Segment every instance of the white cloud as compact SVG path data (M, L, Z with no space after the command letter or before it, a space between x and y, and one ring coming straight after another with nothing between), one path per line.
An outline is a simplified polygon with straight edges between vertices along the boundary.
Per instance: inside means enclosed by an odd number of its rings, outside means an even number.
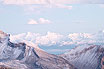
M67 6L63 4L56 4L55 7L58 8L62 8L71 10L72 8L72 6Z
M34 12L38 12L38 13L42 10L40 9L47 8L61 8L68 9L68 10L72 9L72 6L65 5L67 4L62 2L64 1L61 2L60 0L3 0L2 3L8 5L12 5L10 4L15 5L19 5L26 6L25 11L29 11L33 13ZM37 7L37 5L38 5L38 6ZM28 6L30 7L27 7Z
M24 10L26 14L31 14L36 13L36 14L40 13L40 10L42 13L42 10L40 6L36 6L28 5L29 6L24 6Z
M21 4L82 4L80 3L84 4L82 3L87 4L103 4L104 2L104 0L3 0L3 3L6 4L18 4L16 5Z
M38 33L36 33L26 32L28 33L24 33L15 35L11 35L10 37L10 41L13 42L17 42L15 43L20 42L25 40L30 41L34 43L36 39L36 38L42 36Z
M52 22L50 20L42 18L41 18L37 21L41 24L50 24Z
M55 33L47 32L47 35L38 37L36 38L36 42L37 44L46 45L48 46L53 45L59 42L60 42L60 41L63 37L64 36L57 33Z
M36 21L32 19L30 19L28 23L29 24L38 24L37 21Z
M74 41L79 41L85 39L90 39L94 36L92 34L84 33L73 33L68 35L71 40Z
M73 7L65 4L59 4L55 3L53 4L46 4L41 6L44 6L46 8L61 8L71 10L72 8Z
M49 10L53 8L65 9L70 10L73 8L72 6L63 4L40 4L38 5L29 5L25 6L27 5L24 6L24 10L26 13L27 14L32 14L36 13L39 14L43 12L47 12L47 8Z
M23 4L104 4L104 0L3 0L3 3L6 4L15 4L17 5L20 4L18 5Z
M53 46L51 45L60 46L68 46L73 45L78 46L76 45L90 44L104 44L104 39L103 35L104 37L104 32L100 32L95 34L81 33L76 33L70 34L66 36L62 35L58 33L49 32L48 31L46 35L42 35L38 33L33 33L27 32L29 33L25 33L16 35L11 35L10 40L13 42L20 42L26 40L26 41L30 41L36 44L43 46Z
M3 0L3 3L6 4L14 4L18 5L31 4L46 4L48 2L45 0Z
M43 9L48 8L61 8L71 10L72 8L73 7L69 5L72 4L104 4L104 0L0 0L3 2L0 2L7 5L11 4L16 5L22 5L26 7L25 10L25 12L26 10L28 14L30 12L31 13L35 13L33 12L37 13L40 13L41 10L43 13ZM41 5L42 6L37 6L37 5ZM30 7L27 7L28 6Z
M29 33L25 33L16 35L11 35L10 37L10 41L15 42L16 42L16 43L20 41L21 42L22 41L23 43L24 39L26 41L30 41L34 43L48 46L53 45L60 42L61 40L62 38L63 40L63 35L61 35L57 33L47 32L47 34L45 35L41 35L37 33L33 33L27 32Z
M42 18L39 18L37 21L33 19L30 19L28 23L29 24L48 24L52 23L50 20Z
M49 8L47 9L52 8L60 8L70 10L73 8L70 4L104 4L104 0L1 0L2 2L1 3L8 5L10 4L15 5L23 5L22 8L23 6L27 14L39 13L47 10L44 9Z

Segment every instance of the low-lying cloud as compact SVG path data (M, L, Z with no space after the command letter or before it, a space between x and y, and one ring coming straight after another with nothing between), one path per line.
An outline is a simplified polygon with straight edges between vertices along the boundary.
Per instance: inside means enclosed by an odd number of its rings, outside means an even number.
M44 35L37 33L31 33L31 32L19 34L17 35L11 35L10 37L10 41L13 42L17 43L20 42L27 42L25 41L30 42L32 43L41 46L39 47L44 47L47 52L52 52L53 53L58 52L58 53L67 51L71 48L75 47L76 46L86 45L90 44L97 45L103 45L104 43L104 32L102 31L99 32L94 34L86 33L71 33L68 35L67 36L59 34L59 33L48 32L46 33L48 34ZM51 47L51 50L50 51L47 49L50 49Z
M12 42L16 42L24 40L31 41L34 43L46 46L50 46L58 44L60 46L67 45L71 45L75 44L73 45L86 44L97 44L98 43L99 45L99 41L101 43L102 42L103 44L104 40L103 41L104 37L104 33L102 32L94 34L84 33L73 33L66 36L62 35L58 33L49 32L48 31L46 35L42 35L38 33L34 33L28 32L29 33L24 33L16 35L11 35L11 37L10 37Z

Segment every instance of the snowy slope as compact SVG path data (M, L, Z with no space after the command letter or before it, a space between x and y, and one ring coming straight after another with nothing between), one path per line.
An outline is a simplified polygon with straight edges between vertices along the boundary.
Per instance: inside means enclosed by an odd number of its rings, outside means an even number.
M99 46L101 45L97 46L99 45L85 45L83 46L79 46L73 49L68 52L65 53L61 55L63 57L71 63L76 67L79 69L101 69L101 67L103 67L101 63L102 62L101 59L103 58L104 54L104 45Z
M27 43L13 43L9 41L9 36L11 36L1 31L0 32L0 67L3 67L17 69L74 69L74 66L69 63L68 61L61 57L55 55L49 54L45 52L39 48L34 44L30 42L26 41L25 42Z

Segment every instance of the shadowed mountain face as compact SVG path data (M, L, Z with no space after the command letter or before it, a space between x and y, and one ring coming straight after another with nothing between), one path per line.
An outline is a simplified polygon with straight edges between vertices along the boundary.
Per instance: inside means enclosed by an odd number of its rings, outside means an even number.
M1 64L0 69L11 69L13 68L6 67L2 65Z
M62 57L50 54L49 54L45 52L39 48L35 46L30 46L24 43L13 43L9 41L9 35L1 31L0 32L0 67L3 68L5 67L7 69L75 69L68 61L63 58Z
M71 63L76 67L79 69L104 69L104 46L102 45L103 46L93 45L88 45L84 46L80 46L73 49L66 53L61 55L63 57Z

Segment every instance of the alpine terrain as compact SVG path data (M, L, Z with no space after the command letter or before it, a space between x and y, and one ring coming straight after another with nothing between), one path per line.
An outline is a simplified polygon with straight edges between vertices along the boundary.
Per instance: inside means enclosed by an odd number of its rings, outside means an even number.
M65 53L61 55L63 57L71 63L76 67L79 69L104 69L104 45L85 45L83 46L79 46L73 49L68 52Z
M1 31L0 32L0 68L3 69L75 69L73 65L71 65L68 61L61 57L56 55L49 54L45 52L39 48L38 47L37 45L29 43L14 43L10 42L9 36L11 35L5 33ZM97 52L99 53L103 51L98 50ZM73 64L75 65L74 62ZM93 60L95 60L94 58ZM74 59L73 61L75 61Z

